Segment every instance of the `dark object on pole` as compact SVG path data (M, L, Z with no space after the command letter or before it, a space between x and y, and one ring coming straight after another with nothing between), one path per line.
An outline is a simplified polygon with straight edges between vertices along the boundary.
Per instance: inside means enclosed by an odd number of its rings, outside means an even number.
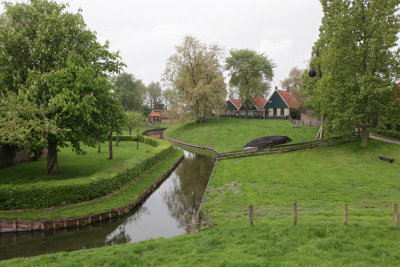
M290 142L293 140L286 136L266 136L264 137L258 138L251 141L245 145L242 149L243 150L258 148L259 150L267 148L267 147L285 143Z
M392 158L390 158L382 156L378 156L379 159L385 161L392 163L394 162L394 159Z
M312 78L316 76L316 71L313 69L311 69L308 73L308 75Z

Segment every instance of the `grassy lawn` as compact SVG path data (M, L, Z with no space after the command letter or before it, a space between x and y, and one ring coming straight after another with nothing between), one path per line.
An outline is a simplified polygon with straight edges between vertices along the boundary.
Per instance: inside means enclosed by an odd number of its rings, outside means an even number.
M97 148L85 147L86 155L78 155L69 148L63 148L58 154L59 169L60 173L56 175L46 175L46 159L43 158L38 161L25 163L0 170L0 184L21 184L41 182L45 182L53 180L64 180L79 177L88 177L99 172L106 174L116 173L120 169L125 166L137 163L146 158L149 152L155 148L145 143L140 143L139 151L136 148L136 142L130 141L119 142L119 147L115 147L115 141L113 147L114 155L113 160L108 160L108 143L103 143L101 153L97 153Z
M189 122L184 124L176 124L171 126L165 131L164 135L173 139L198 145L208 146L216 149L220 152L224 152L234 150L240 150L248 142L256 138L267 136L281 135L290 137L295 142L303 142L313 140L317 137L318 127L307 127L293 128L292 123L288 120L269 120L226 118L210 118L203 124L197 124L193 122Z
M0 218L7 220L19 219L30 220L46 219L69 218L74 218L105 211L120 207L125 205L134 199L148 188L158 176L171 167L174 162L184 153L174 148L174 151L167 160L139 179L123 191L111 197L97 201L80 205L77 205L55 209L52 208L48 209L35 210L15 213L3 212L0 211Z
M400 264L400 229L393 227L393 203L400 201L400 146L370 139L367 149L361 149L358 142L281 154L244 158L217 162L206 192L206 203L202 208L214 227L199 233L167 239L148 240L140 243L42 256L28 260L18 259L5 263L10 266L29 265L62 265L77 266L83 264L93 266L103 265L136 266L156 265L161 266L193 265L200 266L336 266L392 266ZM167 137L195 144L213 146L220 151L239 149L248 141L254 138L267 135L287 135L296 142L314 139L318 129L309 127L291 128L290 122L274 120L213 119L203 125L188 124L172 126L167 132ZM343 225L343 203L349 203L349 225ZM254 227L249 227L248 208L250 204L254 205ZM294 227L292 214L294 201L298 202L298 224ZM393 164L378 160L378 155L396 158Z
M318 224L320 225L313 225L282 226L272 227L265 225L257 225L252 228L243 226L221 227L211 230L189 235L184 235L168 239L162 239L150 240L133 244L109 246L101 248L64 253L51 254L27 259L17 259L5 262L1 262L2 266L311 266L397 266L400 261L400 256L398 252L400 248L400 233L399 229L378 226L374 227L351 225L347 226Z
M341 224L343 217L343 203L349 203L349 222L368 225L378 223L384 225L392 225L393 219L393 203L400 201L400 146L371 140L367 149L360 149L360 142L356 142L328 147L324 147L288 153L221 161L217 163L206 194L206 204L203 208L215 225L248 224L248 216L247 211L250 204L255 205L255 218L256 224L287 224L292 222L293 201L297 201L299 216L298 220L300 224L332 223ZM392 164L378 160L378 155L383 155L395 158L395 162Z

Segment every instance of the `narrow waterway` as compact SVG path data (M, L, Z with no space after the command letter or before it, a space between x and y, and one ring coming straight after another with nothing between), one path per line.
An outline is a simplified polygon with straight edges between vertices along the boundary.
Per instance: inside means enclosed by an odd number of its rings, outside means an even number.
M182 234L187 233L187 225L191 223L192 217L198 210L208 181L214 165L213 158L209 156L190 152L184 150L185 158L157 190L145 201L141 207L128 216L98 223L75 229L69 229L45 232L11 233L0 234L0 260L23 256L27 257L62 251L69 251L87 248L91 248L117 244L133 243L152 238L171 237Z

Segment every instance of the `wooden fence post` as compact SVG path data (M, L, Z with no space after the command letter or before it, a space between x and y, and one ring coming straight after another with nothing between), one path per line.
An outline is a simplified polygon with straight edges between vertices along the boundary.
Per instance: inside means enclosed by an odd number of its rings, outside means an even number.
M344 217L343 221L344 225L347 225L348 221L348 204L344 204Z
M254 226L253 211L253 205L249 205L249 214L250 226L252 227Z
M394 225L395 227L399 227L399 220L398 207L397 203L394 203Z
M294 218L294 225L297 225L297 202L294 202L293 204L294 214L293 212Z

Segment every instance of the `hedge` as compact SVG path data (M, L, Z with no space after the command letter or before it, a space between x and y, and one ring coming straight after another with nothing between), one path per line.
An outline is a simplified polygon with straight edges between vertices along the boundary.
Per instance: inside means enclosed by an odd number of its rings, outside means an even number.
M98 173L92 176L71 179L63 181L56 181L31 184L17 185L0 185L0 210L39 208L43 208L77 203L90 200L101 197L117 190L134 180L157 163L167 158L172 151L172 145L164 141L152 139L145 137L141 137L141 141L155 147L151 152L153 155L132 167L124 170L114 175Z

